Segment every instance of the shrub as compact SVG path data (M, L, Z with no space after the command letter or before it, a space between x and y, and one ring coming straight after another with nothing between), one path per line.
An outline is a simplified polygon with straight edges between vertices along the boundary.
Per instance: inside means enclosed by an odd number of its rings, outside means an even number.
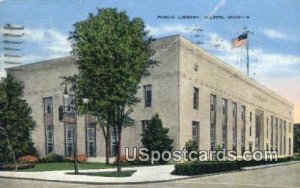
M121 155L120 158L120 163L123 164L127 164L128 162L127 157L126 159L126 155ZM117 159L116 157L113 163L113 164L117 164ZM129 158L132 158L134 156L129 156Z
M79 162L86 162L87 160L87 158L85 154L79 154L78 157L77 157Z
M13 163L4 163L6 164L2 163L4 164L0 164L0 170L3 171L7 170L10 171L15 170L15 164ZM34 168L35 164L33 163L19 163L17 164L18 170L24 169L33 168Z
M32 155L27 155L20 157L18 160L19 162L24 163L34 163L38 161L38 158L36 156Z
M273 163L289 162L290 161L294 158L290 157L285 157L283 158L278 158L276 162L275 160L269 161L270 160L266 161L265 160L259 161L252 160L250 161L238 161L238 165L242 168L243 167L255 166L260 165L275 164Z
M87 158L85 154L79 154L77 157L78 162L86 162L87 160ZM73 162L74 160L74 158L72 157L68 157L64 159L64 161L69 162Z
M231 162L227 161L228 162L193 162L179 163L175 165L175 169L173 172L173 174L180 175L197 175L211 173L222 172L234 170L239 170L240 168L236 161Z
M190 152L193 151L197 151L198 149L197 142L194 140L189 140L185 143L185 147L188 153L187 152L188 156ZM196 154L192 154L191 158L192 156L192 158L196 158L199 156ZM189 156L188 159L190 160Z
M141 142L142 142L144 147L147 148L149 153L153 151L157 151L161 154L165 151L170 151L172 150L172 146L173 140L169 138L168 134L169 130L168 128L163 127L162 121L157 113L151 119L149 125L145 129L142 134L142 138ZM164 163L164 161L160 159L159 163Z
M57 162L63 162L65 161L62 155L59 155L53 152L50 153L50 154L40 160L40 162L54 163Z

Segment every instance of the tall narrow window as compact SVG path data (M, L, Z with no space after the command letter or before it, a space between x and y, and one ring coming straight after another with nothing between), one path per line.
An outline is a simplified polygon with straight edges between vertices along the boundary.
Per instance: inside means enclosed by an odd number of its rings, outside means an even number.
M94 123L89 123L89 125L87 127L87 151L88 157L96 157L96 124Z
M216 97L215 95L211 95L210 98L210 138L211 146L211 150L215 150L216 148Z
M75 111L75 102L74 95L69 94L71 95L67 96L69 97L64 99L64 103L65 109L64 109L66 113L74 113Z
M44 115L45 133L46 137L45 139L46 147L45 151L46 155L47 155L53 151L54 149L54 133L53 116L53 98L51 97L47 97L43 99L44 107Z
M193 108L195 109L199 109L199 89L195 87L194 86L193 100Z
M275 121L275 150L278 151L278 118L276 118Z
M250 122L252 122L252 112L250 110Z
M198 150L199 149L199 145L200 147L199 142L199 122L195 121L193 121L192 124L192 139L196 142L197 146Z
M54 129L53 125L47 125L47 129L46 133L47 139L47 154L51 153L53 151L54 145Z
M233 102L232 104L233 108L233 112L232 116L233 114L232 121L232 139L233 143L232 147L233 151L236 151L237 149L237 103Z
M284 131L283 134L283 154L286 155L286 121L284 121L283 130Z
M275 117L271 116L271 140L270 138L271 144L271 149L273 152L274 148L274 118Z
M73 156L74 148L74 140L73 142L74 136L74 129L72 124L65 124L65 145L66 143L65 148L65 156L67 157L71 157Z
M269 134L269 118L267 116L267 120L266 131L266 136L268 140Z
M227 115L228 111L228 106L227 99L222 99L222 146L223 148L227 148L227 125L228 113Z
M291 138L289 138L289 156L291 156Z
M279 129L279 154L282 155L283 151L282 143L283 139L282 130L282 126L283 122L281 118L280 120Z
M144 85L144 95L145 107L151 107L152 105L152 85Z
M241 106L241 148L242 154L244 153L245 149L245 139L246 125L246 121L245 114L246 108L245 106Z
M249 145L249 151L252 151L253 149L252 142L250 140Z
M112 145L112 157L113 157L117 156L118 152L117 141L118 143L117 138L118 134L118 130L117 128L113 128L112 135L111 143Z

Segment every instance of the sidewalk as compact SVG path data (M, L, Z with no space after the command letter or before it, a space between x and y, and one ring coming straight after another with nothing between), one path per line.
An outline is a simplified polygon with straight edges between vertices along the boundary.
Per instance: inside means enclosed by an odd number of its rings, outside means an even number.
M293 164L300 163L300 161L292 161L288 162L285 162L273 164L263 165L253 166L240 168L243 170L251 170L260 169L274 167L278 166L289 165Z
M30 172L22 172L4 171L0 171L0 178L11 178L20 179L39 180L43 181L64 182L69 183L92 184L129 184L163 182L168 181L199 177L216 175L226 173L233 173L239 171L232 171L209 174L205 174L192 176L180 176L172 175L171 173L174 169L174 165L163 165L159 166L154 166L122 168L123 171L128 170L137 170L131 177L104 177L100 176L78 175L67 174L69 173L73 173L73 170L59 171ZM273 167L278 166L289 165L297 163L300 163L300 161L294 161L290 162L285 162L276 164L264 165L248 167L243 167L242 170L246 171ZM80 170L81 173L102 172L115 172L117 168L110 168L112 169L88 170Z
M190 176L179 176L171 175L171 173L174 169L174 165L162 165L160 166L134 167L128 168L125 167L121 170L138 170L130 177L104 177L98 176L78 175L66 174L74 172L73 170L61 171L55 171L33 172L20 172L4 171L0 171L0 177L5 178L29 179L34 180L52 181L59 182L79 183L94 184L113 184L136 183L141 183L160 182L174 180L184 179ZM88 170L80 170L80 172L103 172L116 171L116 168L112 169Z

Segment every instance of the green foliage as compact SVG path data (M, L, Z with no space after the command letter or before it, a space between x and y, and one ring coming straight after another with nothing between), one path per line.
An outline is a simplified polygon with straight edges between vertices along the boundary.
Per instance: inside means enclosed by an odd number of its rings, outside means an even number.
M244 167L254 166L261 165L265 165L284 162L288 162L292 160L294 158L290 157L286 157L284 158L280 158L279 157L277 161L264 161L266 160L258 161L253 160L249 161L224 161L220 162L216 161L212 162L208 161L198 162L200 161L194 162L185 162L176 164L175 167L173 174L180 175L197 175L209 173L225 172L226 171L239 170Z
M112 110L115 108L134 105L139 100L135 97L141 78L148 73L148 67L150 66L149 59L153 52L150 48L151 39L147 36L148 32L146 31L144 22L139 18L129 19L125 12L119 12L115 9L107 8L109 9L100 9L96 15L91 14L86 20L74 24L74 30L71 34L70 39L72 42L72 53L79 59L76 63L79 69L79 73L76 77L79 98L87 96L90 100L88 107L78 100L79 105L82 110L98 117L108 118L112 114Z
M193 162L179 163L175 165L175 169L173 173L173 174L180 175L197 175L211 173L222 172L234 170L238 170L241 168L240 167L236 161L232 162L227 162Z
M162 126L162 122L158 114L155 114L152 118L149 124L142 134L142 140L141 140L145 148L146 147L149 151L150 154L153 151L158 151L161 153L164 151L170 151L172 150L172 146L173 140L169 138L168 133L169 129Z
M5 164L0 164L0 171L11 171L15 170L15 164L13 163L3 163ZM30 169L34 168L35 164L33 163L18 163L17 166L18 166L18 170Z
M86 20L74 24L74 29L69 38L72 43L72 54L78 58L77 64L80 73L71 78L65 79L76 85L77 102L80 112L89 114L97 117L106 141L109 142L108 137L108 129L112 127L117 130L118 135L116 137L118 147L121 140L122 127L133 124L129 116L132 111L133 107L139 100L136 95L142 77L149 74L148 69L151 65L157 63L149 60L154 53L150 47L151 38L148 37L148 33L145 29L145 23L139 18L133 18L131 21L125 12L119 12L115 9L108 8L106 9L99 9L96 15L90 14ZM85 97L89 99L88 104L83 104L81 99Z
M39 160L41 161L38 162L53 163L59 162L63 162L65 161L62 155L59 155L54 152L52 152L45 157Z
M189 140L185 143L185 147L188 152L188 154L192 151L198 151L198 149L197 142L194 140ZM193 158L197 158L197 154L192 154L191 158L192 157ZM189 157L188 159L190 159Z
M3 161L13 161L21 156L30 154L33 155L37 153L30 138L30 134L34 127L34 123L31 114L31 109L24 99L22 99L23 95L24 86L22 82L16 80L11 76L6 77L8 78L3 78L0 82L0 125L3 129L2 134L0 134L0 153L2 154L0 160Z

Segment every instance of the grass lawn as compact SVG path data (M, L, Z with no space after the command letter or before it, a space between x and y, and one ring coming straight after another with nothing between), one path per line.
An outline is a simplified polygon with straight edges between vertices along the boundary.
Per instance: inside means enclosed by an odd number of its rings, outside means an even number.
M121 171L121 173L117 173L116 171L110 172L102 172L86 173L82 173L80 171L78 175L84 175L95 176L110 177L130 177L134 172L135 174L136 170L128 170L126 171ZM71 174L75 174L73 173L68 173Z
M34 168L27 169L21 170L19 171L35 172L42 171L46 171L65 170L73 170L74 168L74 163L70 162L60 162L56 163L36 163ZM90 169L102 169L111 168L115 168L115 166L111 165L107 165L104 163L79 163L78 166L79 166L79 170Z

